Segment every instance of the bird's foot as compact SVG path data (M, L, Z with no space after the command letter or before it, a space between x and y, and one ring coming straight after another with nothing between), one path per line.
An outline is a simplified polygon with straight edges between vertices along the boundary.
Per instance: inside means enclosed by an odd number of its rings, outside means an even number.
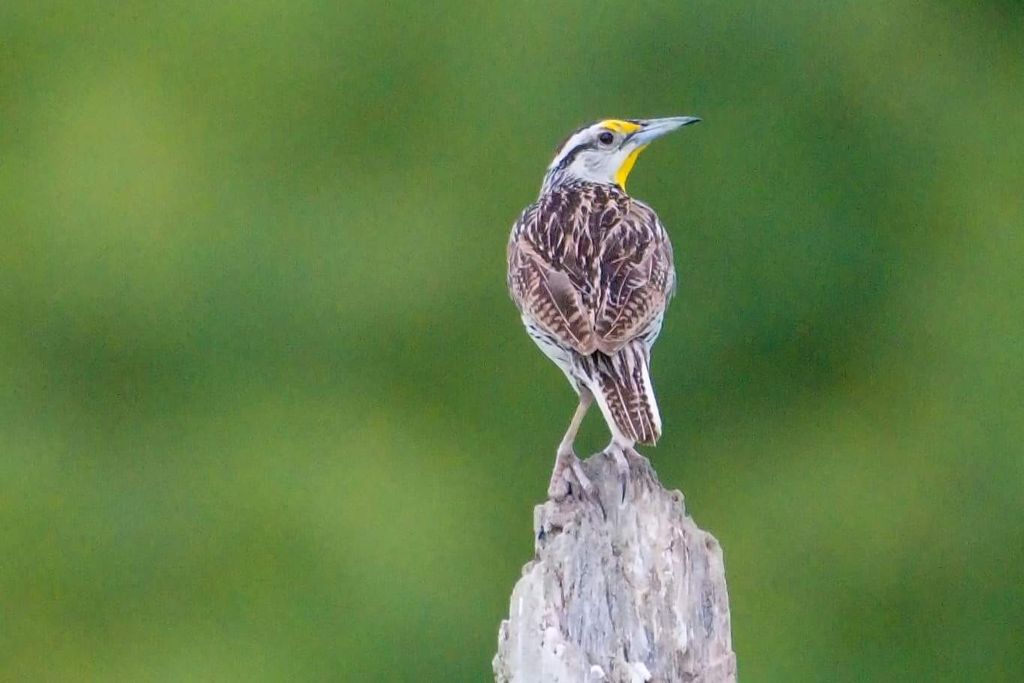
M620 483L620 504L624 504L627 494L628 486L633 470L643 471L648 465L648 460L632 446L625 446L612 442L603 452L614 460Z
M548 490L548 495L551 500L560 501L569 496L574 495L580 498L593 496L594 490L593 485L583 470L581 461L571 448L561 448L557 451L555 464Z
M641 470L645 470L650 467L650 462L648 458L640 453L633 446L625 449L625 454L629 462L631 467L637 468Z
M618 475L620 488L620 504L624 503L627 489L627 484L629 477L629 463L624 452L624 448L613 442L605 449L604 453L612 458L615 464Z

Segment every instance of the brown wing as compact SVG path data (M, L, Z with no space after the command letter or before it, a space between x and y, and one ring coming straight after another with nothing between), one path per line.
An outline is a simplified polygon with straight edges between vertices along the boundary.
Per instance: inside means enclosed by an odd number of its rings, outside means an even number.
M520 311L569 348L587 355L599 350L607 354L615 353L629 340L646 334L662 314L674 284L671 247L665 232L652 209L614 188L595 185L571 187L551 192L523 212L513 229L508 248L508 286Z
M653 210L639 202L632 199L618 224L604 235L600 245L601 263L600 283L601 299L595 318L595 331L600 341L598 345L603 352L610 354L617 351L630 340L647 335L653 327L660 324L660 319L674 290L675 280L672 249L667 234Z
M583 248L571 212L565 213L564 194L546 196L524 211L513 228L508 247L508 284L511 295L520 311L564 345L584 354L592 354L598 346L594 331L590 289L585 270L580 267L579 249Z

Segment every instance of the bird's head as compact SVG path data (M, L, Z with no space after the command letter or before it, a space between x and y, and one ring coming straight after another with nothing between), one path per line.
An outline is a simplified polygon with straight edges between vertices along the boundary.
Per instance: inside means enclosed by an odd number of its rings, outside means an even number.
M639 155L654 139L687 125L701 121L695 117L670 117L644 120L636 119L608 119L580 128L569 136L560 146L545 175L541 193L568 182L583 181L604 184L613 184L624 189L626 181Z

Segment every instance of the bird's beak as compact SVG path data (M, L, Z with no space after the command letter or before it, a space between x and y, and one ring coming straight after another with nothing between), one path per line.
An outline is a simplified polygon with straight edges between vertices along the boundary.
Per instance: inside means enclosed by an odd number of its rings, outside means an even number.
M652 141L666 134L688 125L700 122L702 119L695 117L683 116L681 117L671 117L647 120L641 123L641 128L630 136L630 141L637 145L646 146Z
M701 119L694 117L669 117L643 121L639 123L639 129L630 135L624 143L623 148L627 153L615 175L614 181L620 188L625 189L625 183L640 153L654 140L664 135L687 125L699 122Z

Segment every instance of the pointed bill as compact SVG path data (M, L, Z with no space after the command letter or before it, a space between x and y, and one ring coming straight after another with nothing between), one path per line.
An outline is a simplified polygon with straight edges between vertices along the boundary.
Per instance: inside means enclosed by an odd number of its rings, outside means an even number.
M684 116L645 120L641 125L641 129L631 135L631 141L639 145L647 145L652 141L664 135L687 125L693 124L701 121L699 117Z

